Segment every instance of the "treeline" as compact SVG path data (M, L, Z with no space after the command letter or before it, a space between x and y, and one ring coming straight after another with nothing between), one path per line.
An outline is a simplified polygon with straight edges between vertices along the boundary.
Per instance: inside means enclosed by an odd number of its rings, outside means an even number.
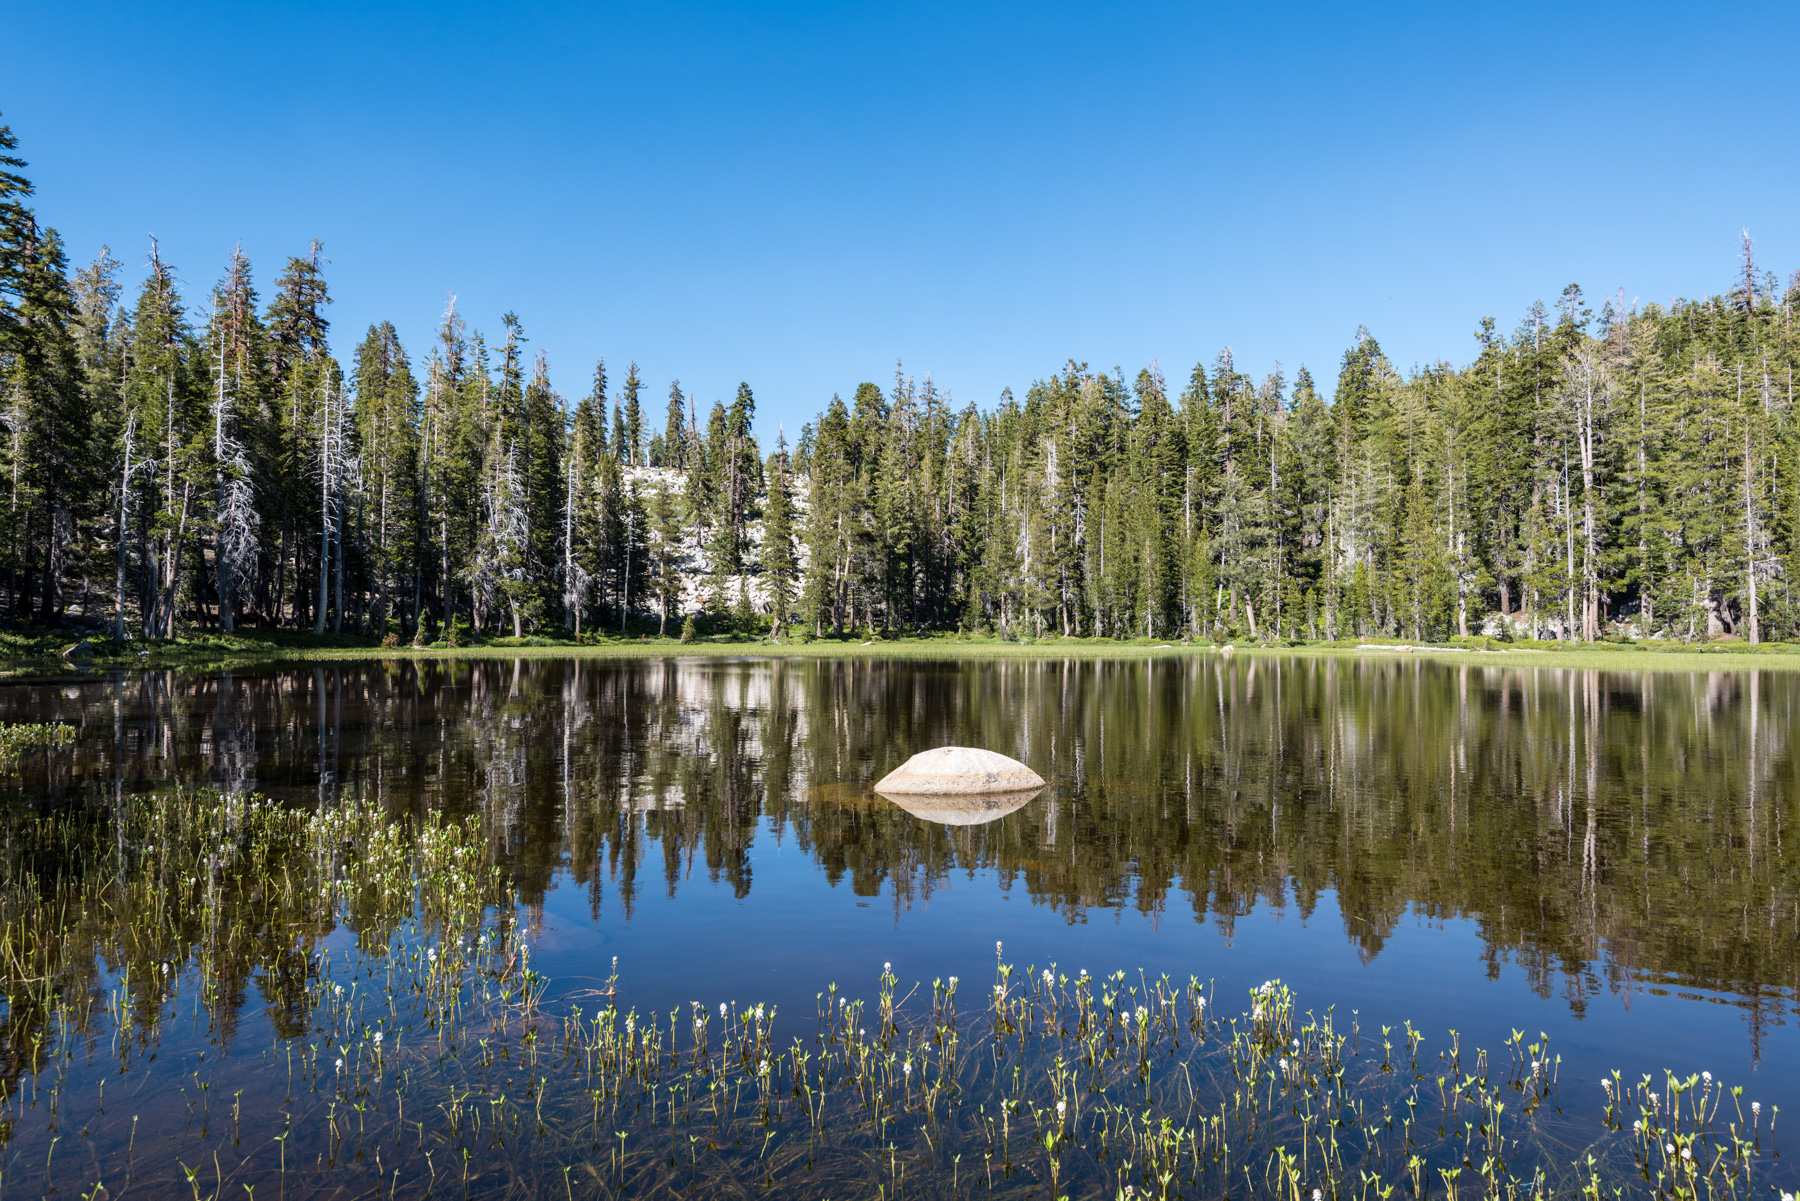
M265 305L243 251L233 251L209 295L188 298L154 244L133 297L109 251L72 272L57 233L37 222L13 136L0 131L0 426L11 517L0 543L0 606L14 621L105 614L120 637L245 624L451 642L485 633L662 629L696 614L707 627L846 635L924 629L1090 637L1431 638L1482 631L1591 640L1611 634L1763 639L1800 635L1793 557L1800 546L1800 450L1792 403L1800 272L1785 290L1757 268L1748 235L1732 289L1702 300L1629 307L1620 293L1594 314L1571 285L1552 311L1536 304L1509 335L1484 318L1471 362L1397 369L1365 330L1344 354L1329 403L1307 370L1252 379L1225 352L1172 383L1152 364L1131 377L1074 363L984 412L897 373L889 389L865 382L765 458L754 432L755 398L748 384L707 411L673 382L664 403L632 364L618 381L599 362L579 401L567 401L512 313L492 345L450 306L422 355L403 348L391 322L371 327L344 364L331 355L322 248L287 260Z
M1595 316L1572 284L1552 311L1535 304L1509 336L1483 318L1472 362L1397 369L1365 329L1344 354L1329 404L1306 369L1254 379L1236 368L1229 349L1173 386L1152 363L1131 380L1074 363L988 413L947 414L928 392L916 399L903 381L890 399L864 384L850 409L836 403L802 438L795 466L812 479L807 610L828 625L986 623L1007 633L1163 637L1228 633L1281 638L1438 637L1479 632L1594 640L1610 633L1683 637L1795 637L1800 616L1792 583L1800 536L1800 432L1793 410L1800 272L1784 291L1756 266L1747 234L1735 289L1703 300L1629 308L1620 293Z

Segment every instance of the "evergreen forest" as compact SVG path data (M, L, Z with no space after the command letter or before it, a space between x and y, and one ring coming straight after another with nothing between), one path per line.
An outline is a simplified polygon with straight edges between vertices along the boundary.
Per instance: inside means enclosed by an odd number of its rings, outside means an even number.
M516 314L484 334L449 305L428 346L404 346L390 321L368 328L342 361L331 352L327 260L316 241L262 284L241 248L227 253L209 292L186 295L153 240L138 271L107 250L75 267L55 230L38 220L16 137L0 126L0 445L10 517L0 537L0 617L51 626L77 616L121 639L170 638L180 630L295 629L425 643L502 636L728 632L864 638L933 631L1095 638L1442 639L1459 636L1781 640L1800 636L1800 422L1793 406L1800 282L1762 271L1748 233L1716 296L1638 306L1619 293L1594 306L1573 284L1507 327L1486 316L1452 358L1402 369L1360 328L1343 354L1329 400L1307 368L1252 378L1225 351L1171 379L1153 362L1132 373L1070 361L989 408L955 404L927 378L848 387L788 442L759 443L751 384L713 403L600 361L558 382Z

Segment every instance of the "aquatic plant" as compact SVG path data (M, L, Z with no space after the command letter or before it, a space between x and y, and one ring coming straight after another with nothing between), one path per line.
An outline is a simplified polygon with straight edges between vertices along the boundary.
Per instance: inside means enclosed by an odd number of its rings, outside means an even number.
M1010 963L996 943L993 979L976 986L950 977L905 987L886 963L866 996L830 984L801 1021L764 1004L702 1000L659 1012L636 1007L616 961L600 986L560 991L539 969L509 884L474 825L389 816L366 804L306 813L261 798L186 791L121 800L107 809L11 817L0 854L0 1194L157 1192L198 1198L301 1194L606 1196L767 1192L804 1196L1366 1197L1607 1195L1760 1197L1792 1175L1774 1161L1775 1116L1710 1077L1610 1080L1567 1101L1551 1040L1515 1032L1498 1054L1465 1049L1455 1031L1437 1048L1411 1023L1365 1029L1358 1017L1308 1009L1277 979L1226 1005L1203 980Z
M0 767L12 765L22 752L28 749L66 744L72 742L77 734L74 727L61 723L0 723Z

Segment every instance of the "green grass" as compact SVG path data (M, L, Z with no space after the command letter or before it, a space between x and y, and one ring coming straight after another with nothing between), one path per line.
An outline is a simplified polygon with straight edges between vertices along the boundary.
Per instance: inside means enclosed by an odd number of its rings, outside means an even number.
M1050 657L1135 658L1218 654L1332 656L1361 659L1407 656L1488 665L1548 666L1579 669L1709 671L1751 668L1800 669L1800 643L1769 643L1755 648L1735 639L1702 645L1673 642L1596 643L1508 642L1478 637L1428 644L1399 639L1326 642L1236 640L1229 642L1061 637L1007 641L984 635L935 634L777 642L760 637L711 635L684 644L674 635L588 636L579 641L560 631L486 639L474 645L381 646L377 639L348 634L315 636L308 631L244 629L230 635L191 629L171 639L135 639L120 645L100 637L90 638L91 657L65 657L63 652L80 639L68 633L29 628L0 631L0 680L58 675L87 667L216 670L262 662L353 659L565 657L662 658L677 655L979 659Z

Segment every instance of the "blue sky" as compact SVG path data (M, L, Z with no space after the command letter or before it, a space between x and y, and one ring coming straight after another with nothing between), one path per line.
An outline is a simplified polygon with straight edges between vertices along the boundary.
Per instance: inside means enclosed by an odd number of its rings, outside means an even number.
M585 393L594 356L642 365L659 416L671 377L707 404L751 382L765 438L870 378L887 385L895 363L982 407L1075 359L1131 373L1155 357L1173 380L1230 345L1242 369L1309 366L1328 386L1358 324L1368 325L1399 364L1468 359L1482 314L1511 329L1531 302L1579 281L1596 309L1617 287L1645 302L1729 287L1742 226L1783 279L1799 264L1795 98L1784 64L1800 30L1796 5L1563 5L643 4L609 5L91 4L65 1L10 12L0 106L31 165L41 217L62 230L77 261L109 242L136 284L152 231L198 301L241 239L267 296L282 260L320 237L331 260L333 346L343 356L372 320L393 319L418 358L452 289L472 324L494 336L512 308L567 396Z

